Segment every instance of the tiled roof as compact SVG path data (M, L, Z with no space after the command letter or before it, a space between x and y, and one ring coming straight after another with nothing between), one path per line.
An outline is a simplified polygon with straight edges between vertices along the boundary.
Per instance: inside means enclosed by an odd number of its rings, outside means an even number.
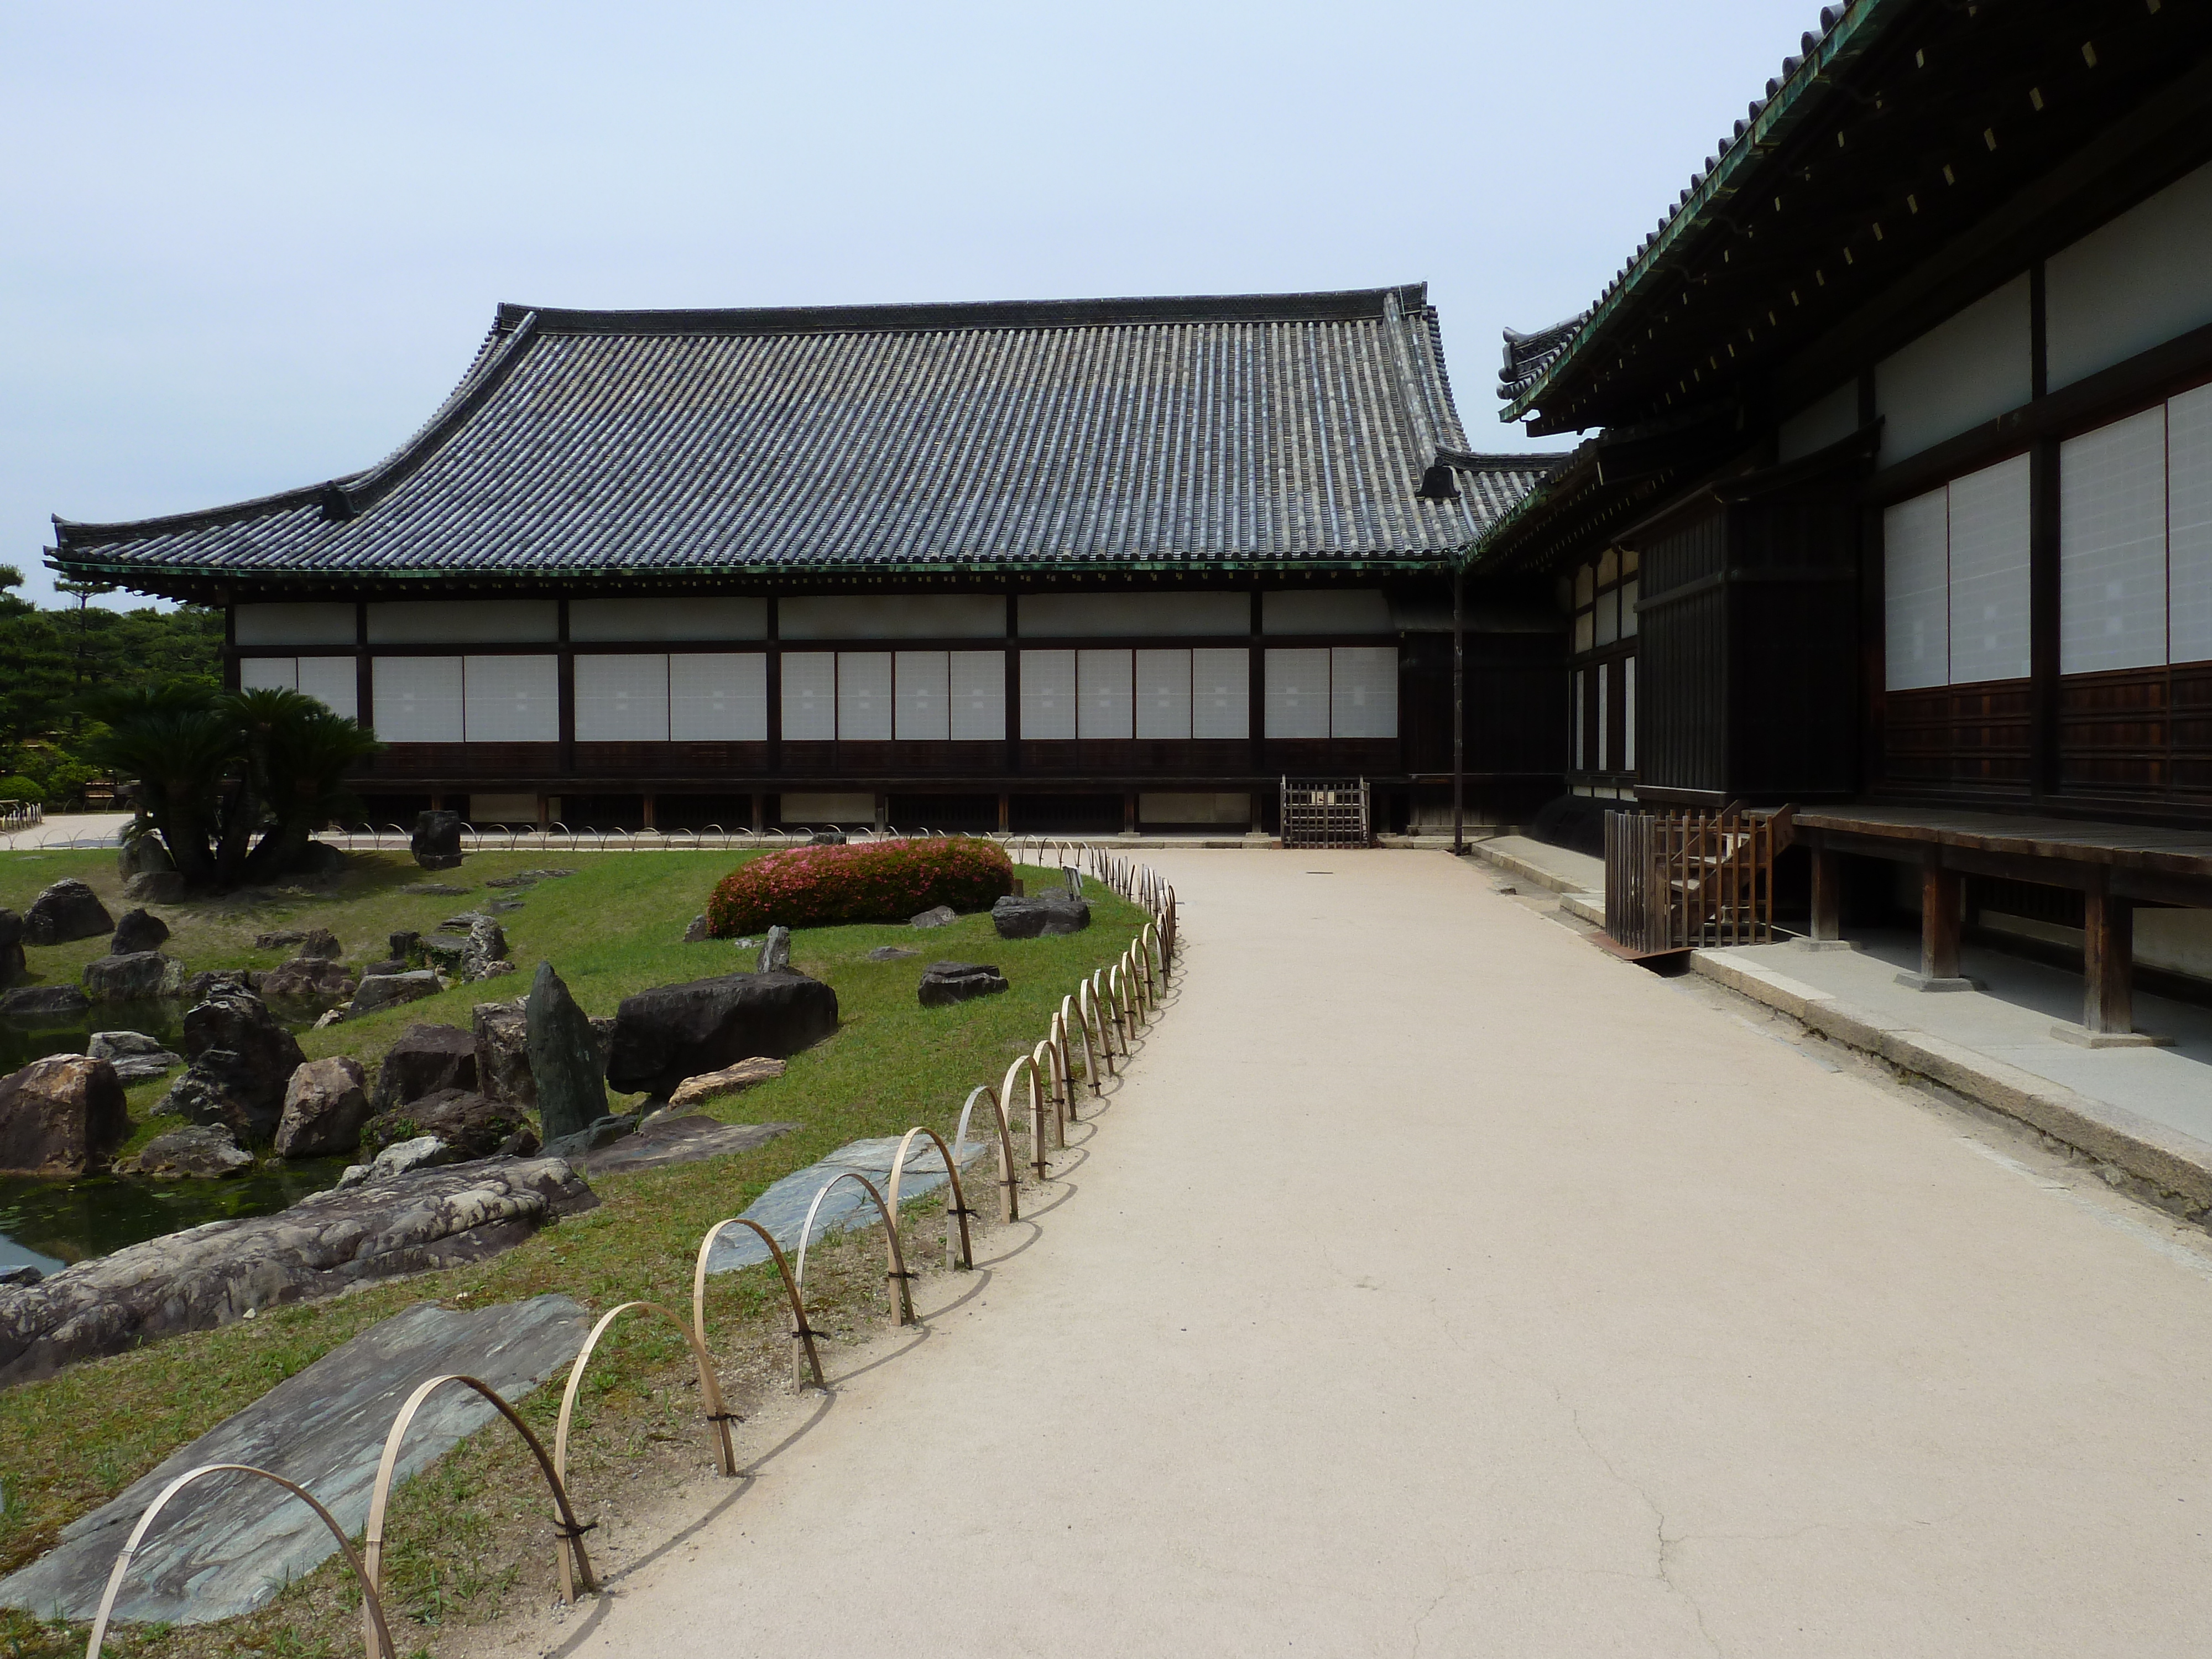
M274 582L397 578L683 577L716 574L1357 564L1439 557L1467 544L1542 475L1544 457L1468 457L1423 285L1339 293L1191 299L663 313L575 312L505 306L468 376L416 436L377 467L331 483L210 511L122 525L58 524L56 565L123 580L226 575ZM1436 465L1451 465L1462 488L1416 494Z

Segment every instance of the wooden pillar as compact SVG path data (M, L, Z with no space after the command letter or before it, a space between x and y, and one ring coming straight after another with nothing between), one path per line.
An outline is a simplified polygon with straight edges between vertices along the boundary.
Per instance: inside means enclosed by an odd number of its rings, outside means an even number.
M756 791L750 795L750 826L751 833L758 835L763 832L765 827L764 814L764 795Z
M1137 792L1131 790L1123 793L1123 821L1122 834L1134 834L1138 827L1139 797Z
M1832 942L1842 940L1842 856L1827 848L1816 847L1811 850L1811 939L1816 942Z
M2110 892L2108 871L2099 866L2085 894L2084 949L2085 987L2082 1026L2091 1034L2122 1034L2132 1032L2132 902Z
M657 798L654 793L648 792L642 794L642 805L641 825L645 830L651 831L656 829L656 817Z
M1925 981L1956 981L1960 975L1960 943L1961 913L1961 881L1959 872L1942 867L1939 855L1930 852L1923 864L1921 975Z
M1010 813L1011 797L1009 793L1002 792L997 796L998 830L1002 834L1010 832Z

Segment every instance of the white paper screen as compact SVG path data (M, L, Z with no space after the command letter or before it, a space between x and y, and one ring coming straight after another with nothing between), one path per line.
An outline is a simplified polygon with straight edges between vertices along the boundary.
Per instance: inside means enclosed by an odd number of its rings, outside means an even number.
M1330 651L1325 647L1309 648L1276 648L1267 650L1265 669L1266 736L1271 738L1311 738L1328 737L1330 724Z
M949 661L947 652L902 651L895 653L896 738L902 741L945 741L950 738Z
M1230 647L1200 647L1192 652L1193 703L1192 736L1204 740L1246 739L1249 734L1249 650Z
M1332 650L1331 735L1340 738L1395 738L1397 734L1397 653L1395 647L1337 647Z
M678 653L669 657L669 719L671 740L681 742L764 742L768 737L765 653Z
M2060 672L2069 674L2149 665L2166 661L2166 574L2165 409L2161 406L2064 441L2060 451Z
M1636 769L1637 710L1637 657L1630 656L1624 660L1624 730L1622 769L1632 771Z
M1940 489L1887 508L1884 513L1886 688L1905 690L1948 684L1948 491Z
M1021 737L1026 740L1072 740L1077 736L1076 653L1072 650L1024 650L1020 661Z
M668 658L664 654L580 653L574 659L576 740L583 742L662 742L669 739Z
M459 742L464 740L463 658L435 657L380 658L372 659L374 729L385 742Z
M295 657L277 658L244 658L240 662L240 690L297 690L298 660Z
M2173 398L2168 404L2170 659L2177 663L2212 660L2212 385Z
M1078 737L1086 739L1127 739L1132 736L1133 708L1132 652L1126 650L1082 650L1078 652Z
M1953 481L1949 487L1950 683L1960 684L2027 677L2030 671L2029 606L2030 464L2024 454Z
M833 741L837 734L836 700L836 664L835 653L787 653L782 655L781 736L793 741Z
M356 659L349 657L304 657L298 660L298 690L319 701L333 714L348 720L358 720L358 681Z
M1192 653L1186 649L1138 649L1134 653L1135 690L1135 735L1140 738L1188 739L1191 736L1193 706Z
M967 651L950 653L950 735L955 741L1001 741L1006 737L1006 655L998 651Z
M837 668L837 734L840 741L879 741L890 739L894 734L892 653L885 652L839 653Z
M465 739L471 742L556 742L559 738L557 659L552 656L473 655L465 658Z

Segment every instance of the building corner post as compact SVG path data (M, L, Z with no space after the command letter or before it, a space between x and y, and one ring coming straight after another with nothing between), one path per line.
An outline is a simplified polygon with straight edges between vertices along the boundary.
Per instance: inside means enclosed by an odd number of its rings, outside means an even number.
M1452 705L1453 755L1453 850L1455 856L1465 856L1464 820L1463 599L1464 562L1455 560L1453 568L1452 640L1453 643Z

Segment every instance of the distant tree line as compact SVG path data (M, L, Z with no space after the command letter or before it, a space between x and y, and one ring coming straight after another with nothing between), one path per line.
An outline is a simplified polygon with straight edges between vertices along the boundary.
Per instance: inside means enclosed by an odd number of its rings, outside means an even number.
M76 603L65 608L40 609L18 596L25 580L20 568L0 564L0 799L32 799L57 810L78 801L88 782L111 775L92 752L100 728L79 706L79 698L95 690L178 686L210 692L221 689L223 622L220 611L187 605L166 612L146 607L124 612L92 606L87 602L109 589L79 584L58 585Z

